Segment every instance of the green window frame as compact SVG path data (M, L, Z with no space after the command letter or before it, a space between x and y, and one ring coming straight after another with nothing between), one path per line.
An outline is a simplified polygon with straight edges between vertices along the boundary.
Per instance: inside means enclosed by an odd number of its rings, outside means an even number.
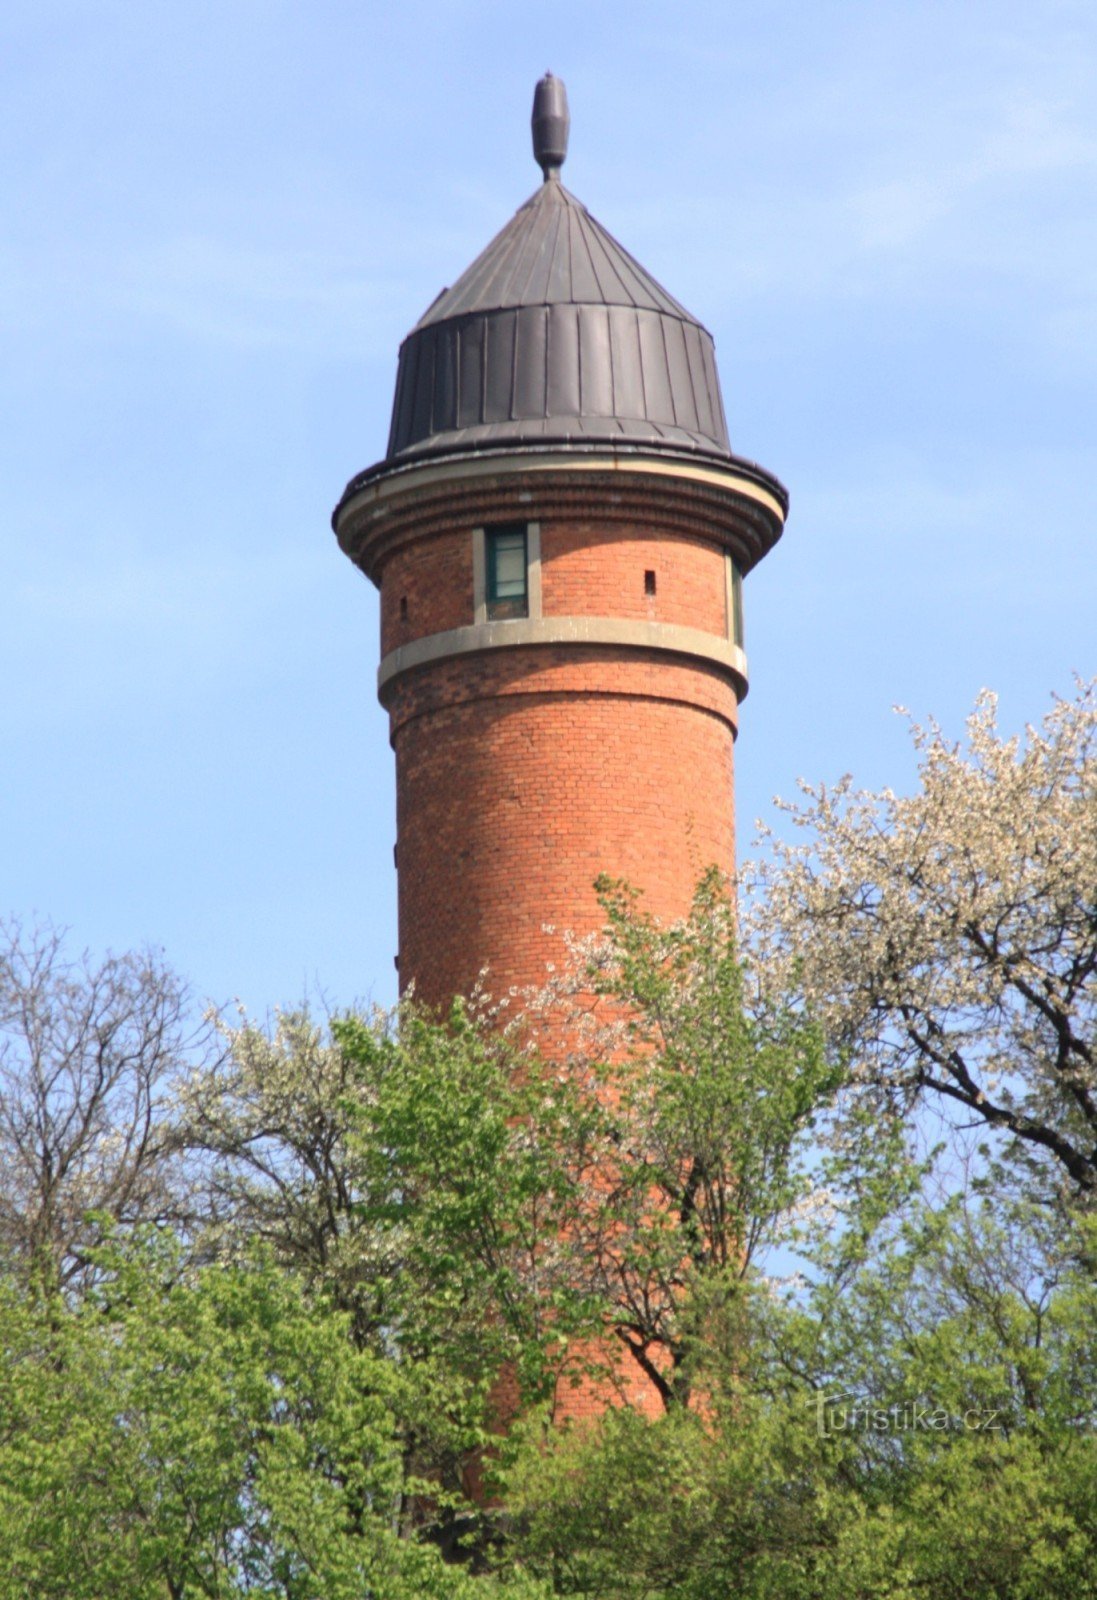
M523 524L511 524L485 530L485 595L488 619L523 618L529 616L529 559L527 526Z

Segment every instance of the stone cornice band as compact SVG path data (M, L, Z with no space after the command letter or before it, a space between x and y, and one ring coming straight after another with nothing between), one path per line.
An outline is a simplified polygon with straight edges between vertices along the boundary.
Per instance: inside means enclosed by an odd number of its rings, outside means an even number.
M741 700L747 692L747 663L744 651L729 640L702 630L674 624L616 618L579 616L505 620L476 624L425 636L394 649L384 657L378 670L378 694L384 704L386 688L402 674L449 658L498 649L559 645L652 651L690 658L723 670L735 679L737 696Z
M481 524L491 516L514 517L530 505L529 516L548 518L557 513L569 514L577 496L598 493L600 519L621 521L658 519L728 548L744 573L779 539L784 519L783 491L775 479L765 483L746 463L710 464L655 456L517 452L409 466L349 487L332 518L343 550L376 582L388 553L406 538L429 537L442 525Z

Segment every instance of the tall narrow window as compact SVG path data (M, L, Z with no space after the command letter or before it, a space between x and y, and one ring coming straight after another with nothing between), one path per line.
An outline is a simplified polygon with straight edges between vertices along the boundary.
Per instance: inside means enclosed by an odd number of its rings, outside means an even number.
M487 616L491 620L528 617L529 613L527 530L523 523L487 530L485 543Z
M742 648L744 644L743 598L742 591L742 576L738 564L729 558L731 569L731 632L732 642Z

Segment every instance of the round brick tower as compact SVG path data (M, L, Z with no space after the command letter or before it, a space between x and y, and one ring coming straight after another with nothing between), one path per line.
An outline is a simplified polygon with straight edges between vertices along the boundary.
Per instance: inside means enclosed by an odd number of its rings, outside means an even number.
M747 680L742 627L741 579L780 537L788 498L776 478L730 453L711 337L588 213L560 182L569 122L563 84L549 75L536 87L532 133L545 181L463 275L435 300L402 344L387 456L350 482L332 518L342 548L381 590L380 688L396 756L400 982L434 1005L472 988L483 968L493 996L540 983L561 953L560 931L588 932L601 922L592 882L602 872L631 881L657 916L683 915L704 867L733 868L733 744Z

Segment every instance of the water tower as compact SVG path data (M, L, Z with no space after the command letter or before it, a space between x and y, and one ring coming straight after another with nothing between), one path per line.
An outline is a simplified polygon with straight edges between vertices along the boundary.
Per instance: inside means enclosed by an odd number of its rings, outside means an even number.
M349 482L332 518L342 548L381 591L381 656L378 683L396 757L400 985L439 1005L471 987L485 966L493 995L540 982L560 951L559 930L589 931L602 921L591 884L600 872L630 880L660 917L683 915L704 867L734 868L733 749L746 682L741 582L781 535L788 495L771 473L731 453L711 336L590 214L560 181L570 125L563 83L547 74L535 91L532 144L544 181L473 263L433 301L401 345L387 454Z

